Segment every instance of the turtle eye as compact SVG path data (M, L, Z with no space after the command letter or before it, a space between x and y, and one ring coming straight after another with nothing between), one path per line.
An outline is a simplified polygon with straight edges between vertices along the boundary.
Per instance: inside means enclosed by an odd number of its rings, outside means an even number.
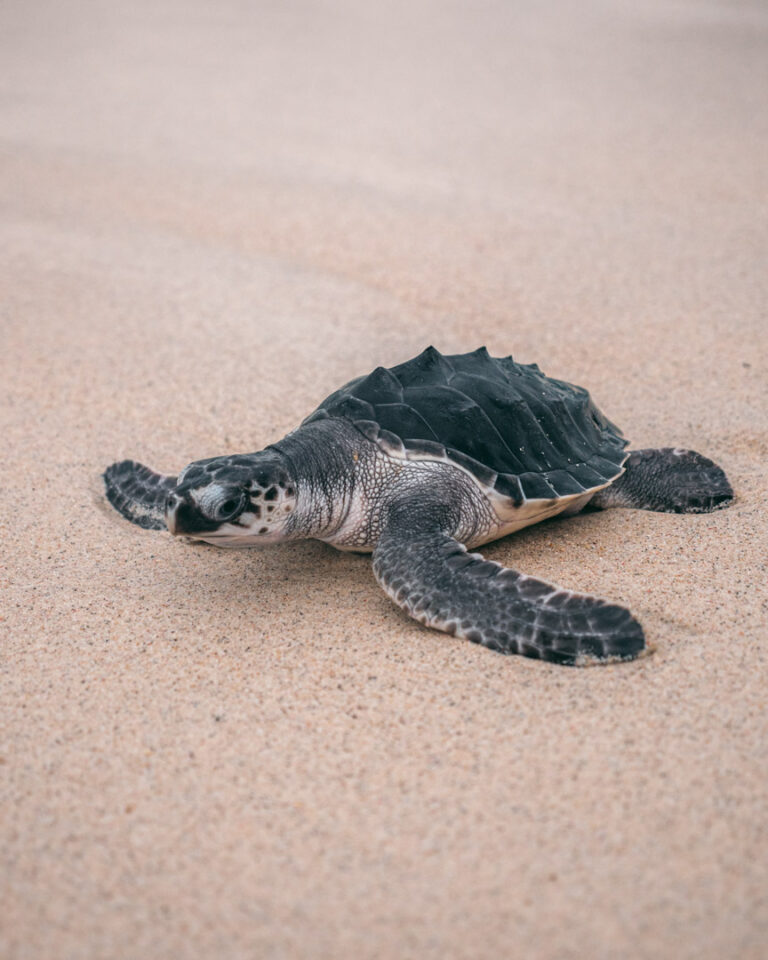
M215 515L216 520L223 522L233 519L242 512L245 505L245 493L241 493L238 495L233 495L229 497L216 508Z

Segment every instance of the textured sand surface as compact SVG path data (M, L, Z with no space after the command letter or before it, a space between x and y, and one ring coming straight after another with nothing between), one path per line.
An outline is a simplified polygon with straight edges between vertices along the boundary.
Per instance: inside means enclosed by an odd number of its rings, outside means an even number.
M2 578L0 708L0 956L5 960L325 958L758 959L768 943L768 652L768 108L768 12L763 2L388 2L4 2L0 7L0 309L2 313ZM482 345L584 385L637 446L678 444L702 450L726 467L739 497L731 509L699 518L615 510L542 525L486 548L487 557L630 606L659 651L628 666L577 671L495 654L411 623L376 587L368 561L311 542L262 552L222 552L134 529L101 504L100 469L129 454L168 472L202 456L259 448L293 427L326 393L354 375L408 358L430 342L451 353Z

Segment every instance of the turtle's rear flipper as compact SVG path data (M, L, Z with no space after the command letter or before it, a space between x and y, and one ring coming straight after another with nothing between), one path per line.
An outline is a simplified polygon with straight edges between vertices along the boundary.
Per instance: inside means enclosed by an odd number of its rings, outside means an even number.
M590 596L563 590L470 553L454 539L442 533L409 533L402 527L384 532L373 554L373 572L386 593L411 616L426 625L481 644L503 654L519 654L560 664L580 666L632 659L647 651L641 626L626 609Z
M633 450L624 465L625 473L605 489L598 492L589 503L595 508L624 507L676 513L706 513L726 506L733 500L733 490L723 470L715 463L696 452L677 448Z
M162 475L135 461L127 460L108 466L103 476L108 500L121 515L133 523L145 529L166 529L165 514L165 506L168 495L176 486L176 477Z

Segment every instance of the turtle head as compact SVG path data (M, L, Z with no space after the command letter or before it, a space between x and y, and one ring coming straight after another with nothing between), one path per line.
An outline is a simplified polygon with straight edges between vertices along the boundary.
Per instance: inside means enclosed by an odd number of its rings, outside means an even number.
M279 541L288 537L296 501L296 485L285 458L275 451L269 450L254 454L226 456L193 462L182 471L166 500L165 519L171 534L189 536L221 546L241 546Z

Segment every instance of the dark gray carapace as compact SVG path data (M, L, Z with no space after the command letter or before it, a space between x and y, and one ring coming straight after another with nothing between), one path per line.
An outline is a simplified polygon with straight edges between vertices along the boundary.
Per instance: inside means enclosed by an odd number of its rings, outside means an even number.
M470 549L559 513L618 506L681 513L705 513L727 505L734 495L722 468L696 452L674 448L628 451L622 432L599 411L583 388L544 376L537 366L489 356L484 347L467 354L444 356L431 347L410 361L356 378L329 396L295 431L260 452L210 458L191 464L176 477L159 474L130 459L113 465L103 474L109 501L126 519L147 529L164 528L225 547L315 537L342 549L372 551L374 575L387 594L407 613L424 624L505 654L516 653L567 666L635 659L648 650L641 626L625 607L558 587L484 560Z
M304 423L327 417L341 417L378 426L378 434L398 439L409 452L446 457L514 500L553 499L581 493L611 481L621 473L627 443L620 430L597 409L585 389L544 376L536 364L518 364L510 357L493 359L484 347L466 355L444 356L431 347L415 358L392 368L379 367L367 376L355 379L328 397Z

